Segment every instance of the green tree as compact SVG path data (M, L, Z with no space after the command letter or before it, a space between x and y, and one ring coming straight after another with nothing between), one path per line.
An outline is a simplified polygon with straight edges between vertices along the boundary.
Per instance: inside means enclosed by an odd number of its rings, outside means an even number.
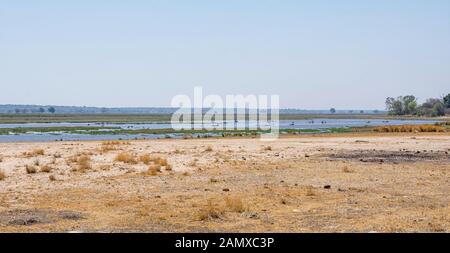
M433 98L428 98L417 110L417 115L421 116L425 115L432 116L440 116L445 115L445 107L443 102L441 99Z
M398 97L397 99L390 97L388 97L385 102L387 111L389 115L402 115L404 114L403 103L403 99L402 97Z
M41 107L40 106L39 111L40 113L44 113L45 111L45 109Z
M387 108L389 114L392 115L409 115L416 114L417 108L417 99L415 96L411 95L406 95L408 96L400 96L395 99L396 98L388 97L386 100L386 110Z
M445 108L444 103L440 102L439 102L435 104L434 105L431 111L431 115L435 117L438 116L444 116L445 114Z
M446 108L450 108L450 93L443 98L444 104Z
M49 107L48 110L48 112L52 113L52 114L56 112L56 109L53 107Z
M411 115L416 113L417 105L417 99L415 96L411 95L407 95L407 96L402 97L403 103L403 113L407 115Z
M330 113L335 114L336 113L336 109L335 108L331 108L330 111Z

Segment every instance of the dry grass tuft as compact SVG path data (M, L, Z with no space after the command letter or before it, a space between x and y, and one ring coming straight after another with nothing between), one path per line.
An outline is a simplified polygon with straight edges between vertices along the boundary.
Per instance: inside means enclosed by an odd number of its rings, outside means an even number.
M221 219L226 212L242 213L248 211L249 209L248 207L240 197L225 197L225 204L213 204L212 200L208 200L207 204L202 208L199 211L197 215L200 221L206 220Z
M308 186L306 189L305 195L308 196L316 196L316 193L313 186Z
M165 166L165 170L168 171L172 171L173 170L172 165L168 164Z
M130 145L130 143L129 142L121 141L103 141L99 149L101 150L99 151L105 153L111 151L118 150L122 149L119 147L122 145Z
M77 167L75 170L75 171L84 172L87 170L88 170L92 169L91 162L91 157L86 155L82 155L78 157L77 157L76 161Z
M30 165L26 165L25 167L27 174L33 174L37 172L36 168L34 166Z
M45 154L45 153L44 149L35 149L29 152L25 152L22 154L26 157L32 157L41 156Z
M107 152L115 150L118 150L119 148L118 146L122 144L121 142L117 141L103 141L100 147L100 151L103 152Z
M147 165L149 165L152 160L151 156L148 154L144 154L140 156L139 157L139 161L141 161L143 163Z
M0 181L4 180L6 177L6 175L4 171L2 170L0 170Z
M45 165L41 167L40 171L46 173L50 173L53 169L52 167L48 165Z
M272 147L271 146L267 146L263 148L265 149L263 150L268 151L272 151Z
M104 153L111 151L117 150L117 147L112 145L103 145L100 147L100 151Z
M50 181L56 181L56 177L54 175L50 175L49 178Z
M352 171L348 166L344 166L342 169L343 172L346 173L353 173L353 169Z
M144 174L151 176L155 176L159 173L161 172L161 166L157 164L153 165L150 165L146 173Z
M168 163L167 159L158 157L156 158L152 161L156 164L163 166L167 166L168 164Z
M167 159L160 159L157 161L157 165L158 164L162 166L167 167L169 165Z
M221 219L224 213L223 206L222 208L220 207L214 206L211 200L208 200L207 205L202 208L199 210L197 215L199 220L201 221L217 219Z
M135 156L132 154L127 152L124 152L120 153L116 156L115 161L131 164L136 164L137 162Z
M208 146L205 150L205 152L209 152L213 151L213 148L210 146Z
M248 210L248 207L245 205L243 200L239 197L227 197L225 200L225 204L228 211L240 213L244 212Z

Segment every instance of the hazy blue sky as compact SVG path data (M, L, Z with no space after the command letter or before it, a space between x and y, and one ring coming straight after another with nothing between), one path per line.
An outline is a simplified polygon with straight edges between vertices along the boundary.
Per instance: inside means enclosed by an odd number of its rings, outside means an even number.
M78 0L74 1L0 0L0 104L11 103L110 106L169 106L172 96L182 93L192 94L194 86L203 86L206 94L279 94L282 107L317 109L384 108L385 97L412 93L422 99L450 92L450 1L444 0L308 1L246 1L242 0L202 1L187 0L145 1Z

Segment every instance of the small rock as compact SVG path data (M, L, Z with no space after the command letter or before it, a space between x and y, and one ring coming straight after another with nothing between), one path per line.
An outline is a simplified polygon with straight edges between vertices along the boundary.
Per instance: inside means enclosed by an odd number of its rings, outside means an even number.
M324 189L331 189L331 185L326 185L325 184Z
M228 188L224 188L223 191L225 192L229 192L231 190Z
M251 219L255 219L259 218L258 213L254 212L250 212L252 213L248 213L247 216L247 217Z

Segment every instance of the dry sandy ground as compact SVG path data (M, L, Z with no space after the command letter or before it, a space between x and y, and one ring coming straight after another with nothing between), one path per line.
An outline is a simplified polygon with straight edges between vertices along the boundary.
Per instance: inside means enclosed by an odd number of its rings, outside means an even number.
M0 144L0 169L6 175L0 182L0 232L262 232L450 232L450 134L358 134L288 137L269 143L249 138L133 141L103 147L102 142L6 143ZM163 167L155 176L146 172L152 164L119 162L114 159L120 152L129 152L137 157L144 154L166 158L172 167ZM91 159L81 171L76 160L84 155ZM25 166L36 168L36 173L27 173ZM51 168L50 173L41 171L46 164ZM43 149L45 154L33 153L34 149Z

